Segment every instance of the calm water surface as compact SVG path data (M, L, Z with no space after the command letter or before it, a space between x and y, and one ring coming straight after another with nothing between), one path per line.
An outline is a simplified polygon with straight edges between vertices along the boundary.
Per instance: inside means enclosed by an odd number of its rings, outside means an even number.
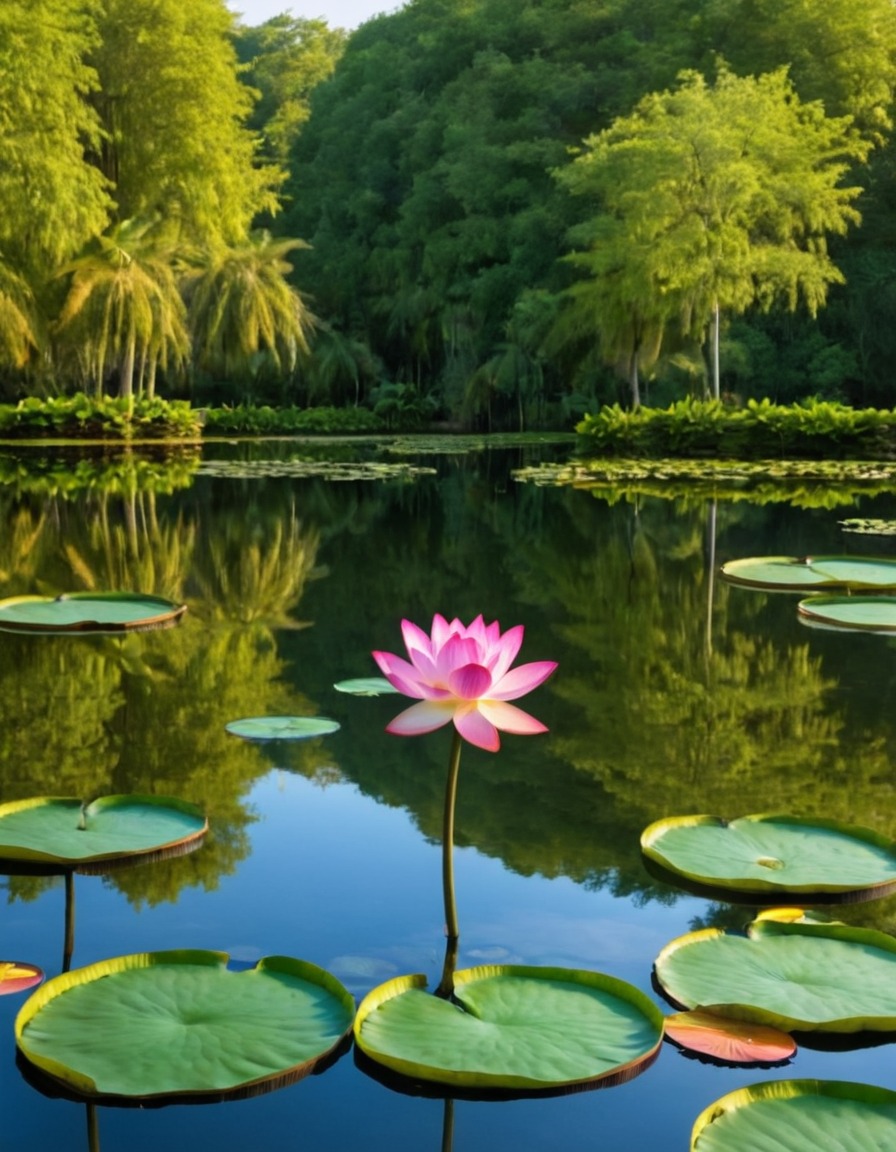
M795 597L732 589L714 574L722 561L743 555L888 552L886 538L846 536L837 522L847 516L896 517L894 496L798 490L790 499L610 492L541 487L513 479L510 470L532 459L518 451L372 456L378 464L412 463L420 473L323 476L298 462L308 450L281 444L275 449L220 447L172 469L58 467L3 461L8 482L0 491L0 595L125 588L186 600L190 611L177 629L122 638L0 637L0 775L3 797L148 792L182 797L206 808L213 830L204 848L182 859L78 879L74 967L130 952L184 947L222 950L241 963L274 953L298 956L331 970L357 998L392 975L421 972L437 983L443 950L439 836L448 732L406 741L383 732L401 697L353 698L333 690L337 680L375 674L370 649L400 650L403 615L427 627L434 612L526 625L523 660L557 659L556 676L521 703L551 728L543 738L505 737L499 755L464 749L458 798L456 870L462 966L501 961L592 968L626 979L663 1004L651 985L652 960L668 940L701 925L742 926L750 911L699 899L652 880L639 860L638 835L650 821L675 813L785 811L846 819L894 836L894 646L885 638L811 631L797 622ZM837 1053L802 1047L789 1068L739 1070L703 1065L666 1045L652 1067L627 1085L548 1100L452 1103L402 1094L365 1075L350 1052L324 1073L257 1099L204 1106L98 1110L103 1152L210 1146L220 1149L394 1150L686 1150L695 1117L715 1099L742 1085L789 1076L866 1081L896 1089L891 1045ZM23 995L0 998L3 1151L87 1147L84 1105L43 1096L16 1068L12 1025ZM60 972L65 893L54 879L6 877L0 954ZM266 714L326 715L342 725L334 736L295 745L247 744L224 732L228 720ZM849 922L894 930L892 898L844 909Z

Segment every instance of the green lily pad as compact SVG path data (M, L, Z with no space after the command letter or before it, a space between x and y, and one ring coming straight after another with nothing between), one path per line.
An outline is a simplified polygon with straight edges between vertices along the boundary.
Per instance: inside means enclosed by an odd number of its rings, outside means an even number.
M779 1080L754 1085L734 1091L714 1102L696 1120L691 1134L690 1152L750 1152L757 1149L773 1149L777 1152L816 1152L820 1149L848 1149L852 1152L871 1152L896 1147L896 1092L867 1084L818 1080Z
M131 795L114 795L97 799L86 805L74 798L38 797L0 805L0 860L90 871L104 870L115 865L182 854L198 847L208 830L208 822L199 808L180 800L167 797Z
M641 834L641 851L671 874L713 888L766 897L778 902L787 895L797 895L811 903L811 897L852 899L884 895L896 886L896 847L893 842L868 829L829 820L812 820L786 815L749 815L729 822L715 815L691 815L663 819L652 824Z
M49 634L78 633L106 633L160 629L175 625L186 610L186 606L158 597L127 592L83 593L76 592L53 597L32 595L13 597L0 601L0 630Z
M184 1097L220 1098L270 1090L306 1075L336 1050L349 1033L355 1008L351 995L332 975L305 961L279 956L264 958L251 971L229 971L225 953L188 950L120 956L53 978L30 997L16 1017L16 1044L24 1057L44 1073L85 1097L157 1099Z
M299 740L322 736L338 731L340 727L339 723L325 717L269 716L241 719L225 724L227 732L247 740L258 741L283 740Z
M891 520L868 518L849 518L838 522L845 532L860 534L884 536L896 536L896 521Z
M820 596L798 602L798 613L803 623L836 630L891 633L896 632L896 596Z
M516 966L484 966L455 972L455 1003L426 993L424 976L406 976L391 980L370 992L360 1006L353 1028L357 1045L369 1058L400 1074L446 1085L481 1089L540 1090L586 1084L615 1083L637 1074L655 1058L662 1040L663 1016L657 1006L636 988L610 976L590 971Z
M747 935L729 934L717 929L705 929L682 936L666 945L655 960L655 975L658 983L671 1002L687 1008L708 1008L732 1018L748 1020L782 1029L843 1033L896 1030L896 938L880 932L835 924L787 923L765 920L752 922Z
M679 1047L700 1057L708 1057L715 1063L727 1065L770 1064L786 1062L795 1054L797 1045L787 1033L768 1026L746 1021L733 1020L707 1011L692 1010L668 1015L665 1021L665 1037Z
M771 591L804 591L810 588L824 589L839 588L864 589L872 588L889 589L896 588L896 561L870 557L832 556L799 558L782 556L771 556L733 560L722 565L721 574L729 582L746 587Z
M395 694L399 691L384 677L367 677L344 680L334 684L334 688L338 691L349 694L365 696L376 696L386 694Z

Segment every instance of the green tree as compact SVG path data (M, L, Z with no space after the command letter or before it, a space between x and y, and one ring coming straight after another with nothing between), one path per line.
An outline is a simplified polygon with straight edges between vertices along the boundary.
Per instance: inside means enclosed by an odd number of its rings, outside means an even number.
M330 76L345 46L346 35L341 29L330 29L324 20L292 17L284 12L255 27L238 27L235 42L238 57L244 68L240 78L259 94L247 125L262 137L264 154L273 163L285 168L298 135L310 114L310 99L313 89Z
M719 395L718 337L720 311L739 314L756 305L766 310L778 301L792 311L802 302L812 316L825 301L829 285L843 279L827 252L827 234L842 234L860 218L853 204L861 188L842 185L850 164L866 158L869 146L853 131L850 117L827 118L820 103L801 103L784 69L758 77L737 77L723 68L712 87L696 72L683 73L678 88L645 96L633 113L588 140L571 164L556 174L571 193L598 201L599 213L575 229L573 237L593 255L572 257L592 272L593 306L599 320L606 314L608 332L617 339L620 316L637 315L658 326L675 316L684 333L704 333L711 324L713 393ZM586 300L590 289L578 289Z
M300 239L272 238L267 231L261 230L253 233L239 246L211 250L203 267L197 270L189 290L189 314L198 366L228 376L235 372L251 370L254 358L263 353L280 371L292 372L300 355L309 353L309 337L315 321L302 296L286 279L293 266L287 258L291 252L305 245Z
M136 375L143 390L153 394L157 367L180 367L189 353L189 338L185 324L186 314L174 270L171 234L155 220L126 220L92 242L79 257L60 270L68 289L55 327L62 346L81 365L84 375L91 381L97 393L102 393L109 372L117 372L121 396L132 397Z

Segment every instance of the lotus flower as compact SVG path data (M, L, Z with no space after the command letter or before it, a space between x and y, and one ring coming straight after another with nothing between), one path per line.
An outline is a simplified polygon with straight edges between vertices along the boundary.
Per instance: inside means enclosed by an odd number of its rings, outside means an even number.
M541 722L507 701L520 697L541 684L556 669L556 662L543 661L510 667L522 644L524 626L515 626L502 634L497 622L486 625L480 615L467 627L456 619L449 623L442 615L434 615L430 636L410 621L402 620L402 634L410 661L386 652L372 652L378 666L395 689L420 701L394 718L386 730L397 735L416 735L428 733L453 721L458 734L470 743L491 752L500 748L499 730L525 736L548 731Z

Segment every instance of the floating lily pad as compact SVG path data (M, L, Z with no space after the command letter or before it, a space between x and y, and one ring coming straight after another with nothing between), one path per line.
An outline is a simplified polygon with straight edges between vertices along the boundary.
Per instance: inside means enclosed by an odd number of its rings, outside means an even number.
M896 596L820 596L801 601L798 605L798 614L804 623L836 630L891 633L896 632Z
M734 1020L705 1011L694 1010L668 1015L665 1021L665 1037L686 1051L720 1064L773 1064L785 1062L795 1054L797 1045L787 1033L771 1027L750 1022Z
M224 726L229 733L250 741L291 740L299 740L322 736L338 731L340 727L338 722L323 717L269 716L242 719L230 722Z
M208 829L207 820L199 808L177 799L157 796L115 795L97 799L86 805L76 798L37 797L0 805L0 860L94 871L121 864L182 854L199 846Z
M353 998L334 976L305 961L279 956L264 958L251 970L228 970L226 955L216 952L186 950L117 957L53 978L29 998L17 1016L15 1027L17 1047L27 1060L51 1078L89 1098L167 1099L187 1096L215 1098L266 1091L302 1077L331 1055L348 1035L354 1013Z
M733 584L770 591L804 591L811 588L896 589L896 561L869 557L833 556L800 558L781 556L735 559L721 566L721 572L724 578Z
M186 606L158 597L127 592L85 593L76 592L55 597L47 597L34 595L13 597L0 601L0 629L8 631L50 634L79 633L111 633L125 631L144 631L174 626L186 610Z
M651 824L641 835L642 852L673 876L679 876L712 889L723 889L773 899L776 903L788 895L798 895L810 902L817 899L852 899L882 896L896 887L896 845L869 829L829 821L782 815L749 815L729 822L714 815L690 815L664 819Z
M356 1044L369 1058L400 1074L442 1084L483 1089L540 1090L587 1084L616 1083L636 1075L654 1059L662 1039L663 1017L656 1005L632 985L600 973L578 970L515 966L483 966L454 973L455 1003L426 993L424 976L401 976L374 989L361 1003L354 1026Z
M367 677L344 680L333 685L336 690L344 693L363 696L376 696L386 694L395 694L399 691L387 680L383 677Z
M732 1018L748 1020L782 1029L844 1033L896 1030L896 938L880 932L834 924L786 923L764 920L750 924L748 935L729 934L713 928L690 933L667 944L655 961L655 975L658 983L671 1002L687 1008L709 1008Z
M15 961L0 961L0 995L12 994L29 989L40 983L44 978L44 972L36 965Z
M816 1152L820 1149L849 1149L853 1152L869 1152L896 1147L896 1092L865 1084L811 1079L807 1080L781 1080L753 1085L730 1093L711 1104L698 1118L692 1130L690 1152L746 1152L753 1149L773 1149L777 1152Z

